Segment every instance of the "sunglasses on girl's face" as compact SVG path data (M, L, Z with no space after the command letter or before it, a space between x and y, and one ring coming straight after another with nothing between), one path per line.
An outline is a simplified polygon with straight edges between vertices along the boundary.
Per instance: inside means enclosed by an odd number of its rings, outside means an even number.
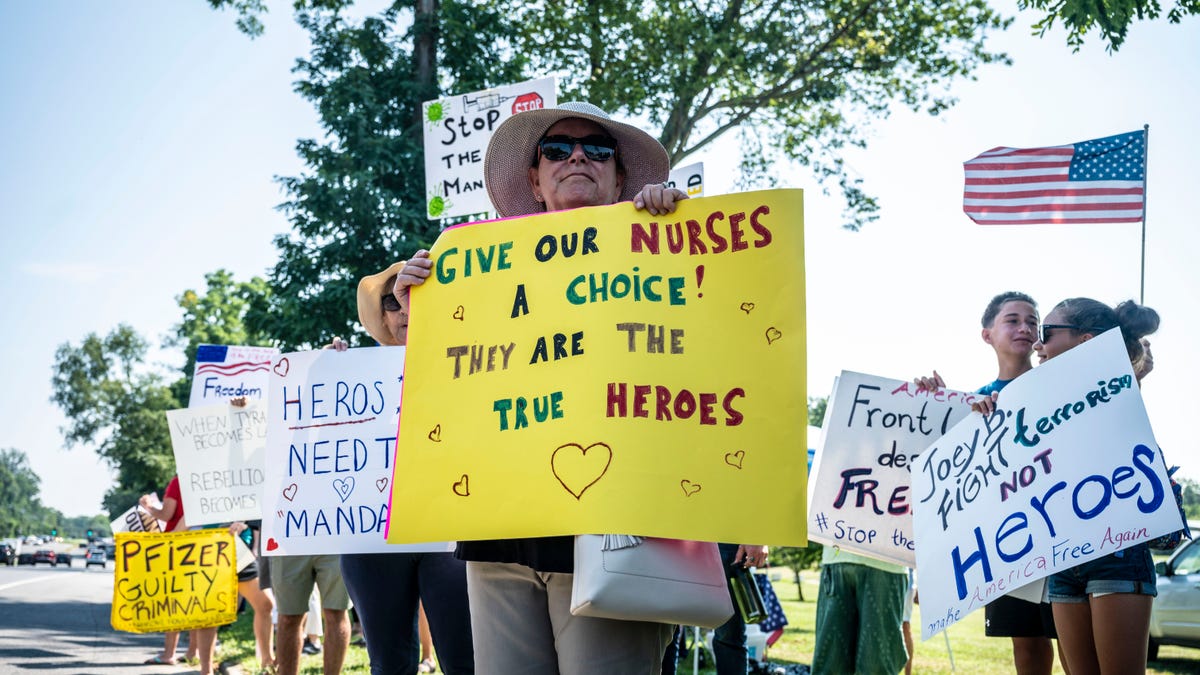
M601 135L591 135L581 138L561 135L543 137L538 144L541 156L551 161L562 161L570 157L576 145L581 145L585 155L589 160L600 162L608 161L615 156L617 143L616 139Z
M400 311L401 307L398 301L394 295L389 293L381 297L383 311L391 312Z
M1040 337L1042 343L1045 344L1050 340L1051 330L1054 329L1061 329L1083 330L1079 327L1074 325L1060 324L1041 324Z

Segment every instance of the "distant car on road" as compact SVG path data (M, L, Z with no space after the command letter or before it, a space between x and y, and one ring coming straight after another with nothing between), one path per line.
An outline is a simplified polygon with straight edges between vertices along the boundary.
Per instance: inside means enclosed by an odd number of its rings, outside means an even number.
M10 544L6 542L0 544L0 563L4 564L8 566L14 566L17 562L17 553L15 548Z
M106 554L104 550L99 548L92 548L87 551L85 558L85 568L89 568L94 565L98 565L106 569L107 559Z
M49 563L52 567L57 565L57 554L53 551L49 549L38 549L33 555L31 564L36 565L38 563Z
M72 566L73 557L70 553L62 552L57 552L56 555L56 562L59 564L64 564L69 567Z
M1156 583L1158 595L1153 599L1148 656L1151 661L1157 659L1159 645L1172 645L1200 648L1200 540L1193 539L1184 543L1167 561L1156 563L1157 578ZM1198 532L1198 528L1192 524L1193 532Z

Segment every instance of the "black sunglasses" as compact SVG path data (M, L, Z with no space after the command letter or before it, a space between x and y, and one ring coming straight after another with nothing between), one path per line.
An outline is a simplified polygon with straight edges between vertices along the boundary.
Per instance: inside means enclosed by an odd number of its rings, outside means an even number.
M383 310L390 312L401 311L401 307L398 300L396 298L391 292L381 297L382 305Z
M1042 324L1040 328L1040 339L1043 344L1046 344L1049 340L1050 335L1049 330L1061 328L1076 330L1076 331L1083 330L1081 327L1075 325L1059 324Z
M576 145L582 145L585 156L592 161L604 162L613 158L616 154L617 140L607 136L597 134L579 138L563 135L545 136L537 143L541 156L551 161L563 161L570 157Z

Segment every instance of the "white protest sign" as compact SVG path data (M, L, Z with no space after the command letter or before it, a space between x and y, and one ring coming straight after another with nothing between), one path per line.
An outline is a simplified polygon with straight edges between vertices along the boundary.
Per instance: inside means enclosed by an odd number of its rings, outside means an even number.
M324 350L283 354L273 365L267 416L268 424L262 538L264 555L325 554L450 550L449 543L390 545L385 542L404 361L405 347L369 347L344 351Z
M998 597L1043 578L1183 527L1119 330L1113 329L1053 358L1013 381L1000 393L993 416L970 415L919 455L913 466L913 499L923 638L927 639Z
M809 480L809 539L888 562L915 567L910 481L913 458L971 412L970 405L977 395L950 390L920 391L909 382L844 371L836 382L824 423L824 442L814 461L813 479Z
M216 403L239 397L245 397L251 400L262 400L265 395L271 364L279 353L278 349L263 347L233 346L203 344L198 346L188 407L197 407Z
M427 214L429 220L485 213L492 209L484 181L484 160L488 144L495 129L508 118L523 111L556 106L555 78L544 78L507 86L428 101L423 104L425 167Z
M213 405L170 411L166 413L173 446L184 512L189 526L257 519L262 517L261 491L265 479L264 460L267 428L265 405L259 402L238 408L227 402Z
M111 522L111 529L114 534L118 532L164 532L165 523L156 519L137 503L116 519ZM151 506L161 509L161 503L155 494L151 502Z
M686 192L690 198L704 197L704 171L703 162L697 162L686 166L675 168L670 171L666 182L666 186L677 188Z

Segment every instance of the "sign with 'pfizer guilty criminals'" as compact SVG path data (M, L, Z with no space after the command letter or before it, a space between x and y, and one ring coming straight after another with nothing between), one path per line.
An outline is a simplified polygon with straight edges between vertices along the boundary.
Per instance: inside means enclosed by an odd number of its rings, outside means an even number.
M1161 454L1155 441L1120 332L1115 328L1059 355L1013 381L999 395L993 415L971 414L917 457L912 467L912 492L923 639L928 639L994 599L1051 575L1182 528Z

